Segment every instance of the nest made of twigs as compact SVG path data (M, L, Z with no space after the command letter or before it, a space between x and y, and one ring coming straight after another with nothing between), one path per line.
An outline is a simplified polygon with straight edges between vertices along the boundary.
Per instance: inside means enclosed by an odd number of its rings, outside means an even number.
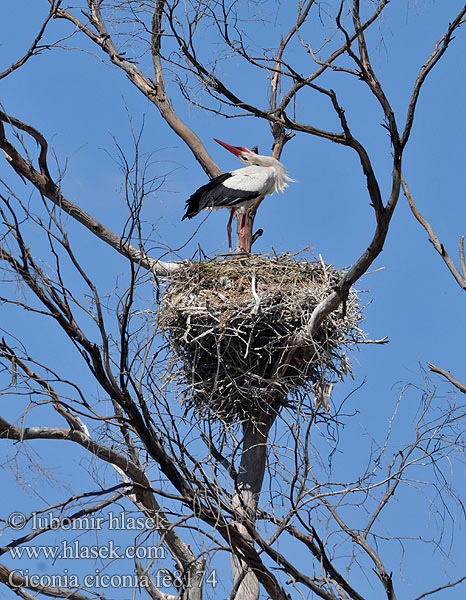
M311 262L286 255L273 257L254 255L193 263L171 275L161 303L159 323L167 338L178 368L173 371L178 382L185 386L187 407L194 407L202 417L214 417L228 421L237 418L253 418L257 411L295 402L306 392L322 395L328 383L342 378L350 368L345 348L361 339L362 333L358 326L361 316L356 292L350 292L344 316L340 309L329 316L312 338L304 334L305 328L315 307L328 296L341 277L342 272L320 260Z

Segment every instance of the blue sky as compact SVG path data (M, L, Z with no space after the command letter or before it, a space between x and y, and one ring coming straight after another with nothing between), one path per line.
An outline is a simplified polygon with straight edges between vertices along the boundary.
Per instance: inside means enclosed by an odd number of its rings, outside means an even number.
M118 233L127 218L113 138L129 153L133 152L128 114L137 130L144 121L143 152L153 153L153 173L166 178L161 189L145 202L143 216L149 226L154 225L154 257L167 248L182 248L174 257L191 258L199 243L208 255L225 252L227 212L222 210L209 215L194 238L186 244L206 213L188 222L180 222L186 199L207 177L183 144L168 128L155 109L116 68L105 65L96 49L78 35L69 42L74 50L54 49L30 60L24 67L0 82L2 109L39 129L48 140L62 168L66 164L63 194ZM388 345L365 345L352 354L354 380L334 387L336 404L364 380L365 384L348 402L357 413L341 430L341 445L335 468L344 471L364 461L372 438L382 439L403 384L423 385L425 362L429 361L451 371L459 379L465 382L465 340L464 296L410 212L405 198L401 195L383 253L356 287L367 291L364 328L369 338L389 337ZM281 159L295 181L283 195L269 196L262 205L255 222L265 231L254 247L255 252L295 252L307 247L339 268L351 265L370 243L375 224L358 158L352 150L300 133L286 145ZM456 258L458 237L466 233L463 180L466 130L464 115L466 35L463 27L423 87L412 133L404 158L403 171L420 210L432 224L450 253ZM462 1L425 1L389 4L384 19L371 39L374 67L402 125L413 82L420 67L454 15L462 8ZM385 559L394 571L400 598L411 598L442 583L459 577L464 574L464 523L459 512L454 517L456 531L443 562L438 562L429 546L401 556L400 546L386 548ZM226 119L185 104L172 82L168 92L181 116L194 128L220 167L226 171L240 166L236 159L213 141L214 136L234 145L258 146L261 153L268 154L272 142L267 124L256 118ZM354 133L368 148L386 200L390 182L390 149L380 110L361 82L334 75L328 79L339 95ZM72 348L65 344L58 331L29 314L2 307L1 327L28 341L28 349L71 378L79 378L88 394L98 393ZM110 291L118 280L125 280L126 262L67 217L71 241L79 250L79 258L104 293ZM0 25L0 71L24 51L49 3L17 1L11 4ZM428 538L435 527L435 520L411 488L405 488L384 517L387 535L397 530L413 536L424 526ZM64 480L73 493L89 482L79 449L64 445L59 457L54 444L31 444L32 453L39 452L55 478ZM223 67L232 87L258 103L266 104L266 77L252 79L240 64ZM297 112L315 126L339 130L338 123L321 98L307 92L297 100ZM411 436L421 390L412 386L406 391L394 429L393 449ZM14 480L14 471L4 470L5 483L16 492L4 499L3 508L30 511L37 503L31 492ZM280 25L291 26L294 16L284 5L274 26L256 25L257 44L272 45ZM37 198L2 162L1 175L26 201L37 202ZM31 467L28 472L44 500L51 501L55 487ZM5 417L14 419L24 399L5 395L0 401ZM465 491L463 466L452 462L452 471L463 498ZM70 32L69 25L58 21L51 24L50 40ZM33 413L34 424L45 423L47 417L62 425L57 416L46 409ZM31 230L31 245L46 254L45 242L35 238ZM434 376L440 395L450 393L450 387ZM447 599L460 597L458 589L435 596ZM3 597L17 597L3 588ZM447 538L452 529L447 518Z

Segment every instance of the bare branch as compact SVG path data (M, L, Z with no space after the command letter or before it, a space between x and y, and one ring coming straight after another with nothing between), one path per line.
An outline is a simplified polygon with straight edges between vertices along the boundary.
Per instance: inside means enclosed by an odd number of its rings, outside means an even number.
M303 87L314 81L324 73L327 69L331 69L338 58L350 49L352 44L357 39L358 31L350 36L347 37L344 44L343 44L337 49L324 61L319 66L319 68L310 75L302 79L298 79L290 89L284 96L280 105L283 109L287 107L299 90ZM374 12L360 27L359 32L363 32L369 28L380 15L390 0L382 0L377 6Z
M431 225L423 216L418 209L411 194L408 186L403 177L401 181L404 193L409 203L410 208L414 216L427 232L429 236L429 240L442 259L457 282L463 290L466 290L466 277L465 272L461 273L448 253L444 246L440 241ZM462 246L462 238L460 238L459 247L460 245L460 256L462 268L463 270L464 254L461 254Z
M437 41L431 54L422 66L417 77L408 107L406 123L401 140L402 148L407 144L412 127L416 108L421 88L427 76L440 59L447 49L453 38L453 32L465 22L464 18L466 14L466 5L460 11L453 21L450 23L446 33Z
M20 441L33 440L63 440L72 441L82 446L87 450L104 461L118 466L122 470L135 482L142 482L141 475L141 470L124 456L114 450L103 444L94 440L87 435L80 431L54 427L32 427L24 428L11 424L0 416L0 439L11 439Z
M372 68L366 42L363 28L360 21L359 0L354 0L353 5L353 18L354 26L358 41L360 57L360 59L356 58L348 47L348 52L356 61L361 70L362 77L369 87L381 106L388 123L391 140L394 149L395 159L400 154L400 140L394 112L383 90L381 85ZM380 5L385 4L382 1Z
M0 80L2 79L25 64L30 57L40 54L51 45L39 46L39 42L40 42L50 21L55 15L61 3L61 0L56 1L52 0L50 3L49 13L41 26L37 35L23 57L14 62L9 68L0 73Z
M282 39L275 58L275 72L271 78L270 89L271 89L269 106L271 114L276 111L278 104L278 93L280 88L281 74L280 68L283 56L287 46L290 41L307 19L309 12L315 1L316 0L308 0L304 7L298 5L298 14L296 22L283 39ZM279 159L284 145L287 141L284 128L279 126L277 123L271 122L271 128L274 139L274 157Z
M464 236L460 236L459 241L459 249L460 261L463 278L466 280L466 262L465 258L464 241Z
M464 581L466 580L466 575L457 580L438 587L422 594L421 595L416 597L415 600L421 600L426 597L447 589L454 587L460 584Z
M337 309L340 304L345 302L350 288L368 269L383 249L384 243L387 235L390 222L398 198L397 191L397 184L399 185L401 170L398 168L394 168L394 187L389 202L381 215L378 216L376 230L370 245L364 253L357 260L343 277L335 291L319 304L314 310L308 325L304 334L311 336L315 333L325 318L332 312Z
M429 362L426 363L431 371L441 375L447 379L453 385L460 391L466 395L466 386L454 378L450 372L441 368L436 366Z
M348 526L334 507L325 498L322 500L333 517L343 530L350 536L357 545L361 546L374 563L378 577L385 589L387 600L396 600L396 597L391 574L388 574L376 550L368 543L366 539Z

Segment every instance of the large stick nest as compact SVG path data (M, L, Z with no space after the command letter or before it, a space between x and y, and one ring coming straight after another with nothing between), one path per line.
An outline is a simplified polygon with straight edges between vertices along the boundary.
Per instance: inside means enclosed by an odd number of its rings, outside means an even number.
M311 339L303 332L315 307L328 296L343 274L331 265L297 259L288 255L269 257L255 255L195 263L172 274L161 304L160 325L167 337L179 370L174 369L179 383L185 386L187 407L194 407L202 417L214 417L230 421L236 418L252 418L261 409L276 409L280 404L297 402L311 391L315 398L324 398L329 383L342 379L351 366L344 350L361 339L362 333L358 326L361 317L356 292L350 292L344 316L340 309L329 316Z

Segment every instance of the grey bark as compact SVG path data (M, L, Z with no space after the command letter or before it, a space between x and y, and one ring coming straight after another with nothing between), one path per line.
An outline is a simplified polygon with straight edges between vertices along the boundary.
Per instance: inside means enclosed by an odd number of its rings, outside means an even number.
M236 483L236 490L232 500L233 507L239 516L238 528L245 537L251 539L245 524L246 520L251 524L255 524L258 503L264 477L266 462L268 433L274 419L269 416L261 424L250 421L243 423L243 447L239 472ZM238 600L258 600L260 592L259 584L255 575L246 566L244 562L236 555L232 554L231 561L234 583L235 594L229 597Z

